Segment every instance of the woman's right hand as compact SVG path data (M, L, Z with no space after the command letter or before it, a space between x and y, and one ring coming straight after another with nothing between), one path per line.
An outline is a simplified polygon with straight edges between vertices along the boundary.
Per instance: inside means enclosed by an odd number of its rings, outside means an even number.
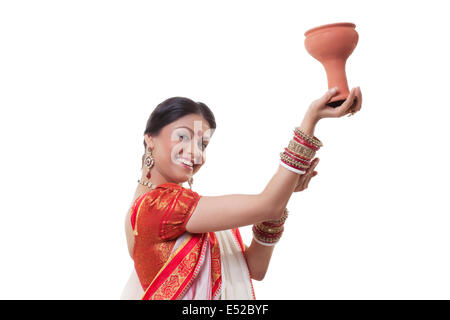
M314 158L311 163L311 165L306 171L304 174L299 174L298 177L298 181L295 188L293 192L299 192L303 191L308 188L309 183L312 177L317 176L318 172L314 170L319 162L319 158Z
M360 87L353 87L346 100L338 107L334 108L327 105L328 102L339 92L337 87L334 87L326 92L322 97L312 102L307 112L309 116L317 122L321 119L326 118L334 118L341 117L351 112L351 111L356 112L360 111L362 106L362 96L361 92Z

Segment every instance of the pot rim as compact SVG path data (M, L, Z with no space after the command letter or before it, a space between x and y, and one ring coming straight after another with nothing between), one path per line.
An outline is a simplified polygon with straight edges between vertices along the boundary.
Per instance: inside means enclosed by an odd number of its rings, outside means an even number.
M349 27L354 28L357 26L353 23L349 22L342 22L338 23L334 23L322 25L312 28L306 31L304 34L306 37L311 34L319 30L327 28L336 27Z

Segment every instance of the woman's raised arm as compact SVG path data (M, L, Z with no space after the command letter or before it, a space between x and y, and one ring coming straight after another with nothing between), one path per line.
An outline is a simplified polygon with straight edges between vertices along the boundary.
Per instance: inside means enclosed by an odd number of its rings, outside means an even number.
M201 196L194 211L186 225L186 231L193 233L202 233L229 229L248 225L267 220L279 218L283 212L283 205L287 203L298 181L298 174L292 172L280 165L277 171L270 181L264 191L259 194L234 194L219 196Z
M279 219L297 185L299 178L299 174L291 171L280 164L278 169L262 192L258 194L234 194L219 196L202 196L199 200L195 209L186 225L186 231L193 233L202 233L229 229L249 225L263 221ZM313 136L315 126L320 118L333 117L340 117L346 114L351 107L355 111L361 110L361 93L359 87L352 89L347 99L341 106L334 109L325 105L338 91L332 89L328 91L320 98L314 101L310 106L299 128L308 135ZM317 159L310 164L314 167L317 163Z

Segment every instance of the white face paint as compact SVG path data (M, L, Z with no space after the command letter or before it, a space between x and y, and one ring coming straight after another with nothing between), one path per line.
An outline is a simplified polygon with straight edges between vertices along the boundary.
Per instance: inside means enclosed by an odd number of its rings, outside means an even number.
M204 122L199 120L194 120L194 129L185 126L181 126L174 129L171 136L171 141L178 141L172 148L171 153L171 159L173 163L182 165L187 169L194 170L203 164L204 160L204 153L214 130L206 126L206 131Z

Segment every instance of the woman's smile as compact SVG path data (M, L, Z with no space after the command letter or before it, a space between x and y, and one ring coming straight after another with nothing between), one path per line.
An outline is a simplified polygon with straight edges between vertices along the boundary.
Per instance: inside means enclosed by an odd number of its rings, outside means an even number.
M179 164L185 168L191 171L192 169L193 171L193 165L191 161L186 160L182 158L178 158L176 159L178 164Z

